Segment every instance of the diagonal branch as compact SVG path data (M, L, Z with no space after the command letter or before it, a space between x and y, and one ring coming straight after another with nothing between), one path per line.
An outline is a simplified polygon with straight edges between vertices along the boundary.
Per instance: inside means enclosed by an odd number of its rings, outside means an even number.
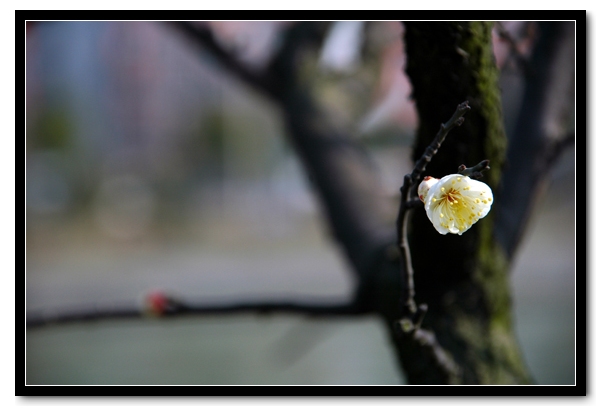
M459 104L455 112L447 122L448 123L441 124L440 128L436 136L430 145L426 149L423 154L417 162L411 174L411 178L415 187L426 167L441 146L448 133L454 128L460 126L464 120L463 115L470 110L469 103L466 101L460 104Z
M264 73L256 74L246 69L216 43L207 29L197 27L188 23L176 22L176 27L189 34L197 47L205 48L237 77L274 100L279 104L290 138L321 201L334 237L343 247L360 280L371 274L374 260L392 241L389 223L394 214L394 208L388 199L374 170L374 165L365 151L346 134L334 127L320 109L310 93L310 89L299 80L298 54L302 47L318 40L323 32L323 24L319 22L300 22L289 28L283 37L283 44Z
M511 52L511 56L516 62L519 67L523 72L525 74L529 76L533 75L533 69L529 61L525 55L521 52L517 43L513 36L506 29L501 22L496 22L495 27L500 39L508 44Z
M194 43L201 44L209 52L218 59L221 64L243 81L260 92L274 99L277 99L277 86L273 79L266 74L256 73L252 71L238 61L220 45L216 41L210 29L205 26L196 25L192 22L178 21L168 22L168 24L175 27L182 33L189 37Z
M549 172L566 150L574 146L575 144L575 133L572 131L560 139L551 142L547 147L545 152L545 156L542 162L542 166L541 170L544 172Z

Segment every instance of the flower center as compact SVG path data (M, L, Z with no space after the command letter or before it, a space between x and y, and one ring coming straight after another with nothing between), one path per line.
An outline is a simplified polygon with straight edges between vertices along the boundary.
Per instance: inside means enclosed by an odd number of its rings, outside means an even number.
M456 189L452 188L445 192L444 188L440 189L443 191L443 196L442 200L448 202L450 206L451 205L458 203L461 198L460 196L460 192Z

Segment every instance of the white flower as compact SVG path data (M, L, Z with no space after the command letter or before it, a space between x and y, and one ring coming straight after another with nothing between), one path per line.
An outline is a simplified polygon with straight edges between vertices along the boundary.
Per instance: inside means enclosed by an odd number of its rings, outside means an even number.
M437 231L441 234L451 233L461 235L480 219L486 216L490 210L493 202L493 196L490 187L484 183L460 174L450 174L439 180L432 181L436 178L426 177L418 188L418 193L424 202L427 215ZM423 200L419 189L426 193Z

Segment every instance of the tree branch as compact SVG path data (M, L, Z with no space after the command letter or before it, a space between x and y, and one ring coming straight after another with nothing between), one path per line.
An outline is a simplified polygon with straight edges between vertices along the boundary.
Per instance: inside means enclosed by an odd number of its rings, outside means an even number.
M404 306L404 313L408 314L413 324L416 324L415 320L420 318L419 314L416 314L417 310L414 299L415 294L413 276L413 270L410 251L407 236L408 210L416 205L412 203L413 197L427 165L437 152L447 135L452 129L461 125L464 120L463 116L470 108L467 101L458 105L457 109L451 117L446 123L442 124L436 136L429 146L424 151L423 155L419 158L410 174L405 175L403 185L400 190L401 194L401 199L397 221L397 236L398 246L403 260L401 263L401 277L405 277L402 286L404 287L405 298L402 303Z
M210 29L204 26L195 25L191 22L180 21L168 22L168 23L190 38L194 42L203 46L210 53L219 60L220 63L239 78L244 81L250 86L273 99L278 99L277 90L277 82L266 74L255 73L239 62L229 53L220 46L216 41Z
M259 91L277 101L283 113L290 139L300 157L311 180L322 202L334 236L343 246L360 279L371 273L374 259L391 241L392 236L388 222L395 211L375 175L374 166L367 153L346 135L333 127L322 113L308 92L309 88L298 79L297 56L302 46L318 40L324 26L318 22L301 22L290 27L283 37L283 45L273 59L266 72L259 75L247 70L218 45L214 41L208 29L198 28L189 23L175 22L176 26L191 36L196 45L207 49L227 68L235 75Z
M470 110L468 101L465 101L457 106L457 108L452 116L447 122L448 123L441 124L440 128L436 136L430 145L426 149L421 157L417 161L411 174L411 178L413 182L413 186L417 187L418 180L421 179L422 174L425 170L426 166L437 152L449 132L454 128L460 126L464 121L463 115Z
M557 162L558 160L565 151L575 145L575 132L570 132L560 139L555 141L547 141L551 143L547 147L543 161L542 172L548 173Z
M517 43L511 34L504 27L501 22L495 22L495 27L500 39L508 44L511 52L511 56L517 63L518 67L522 70L525 75L530 76L533 74L533 70L529 61L519 49Z
M386 283L386 272L373 273L382 261L388 262L385 252L393 239L389 221L394 210L374 172L374 165L364 150L347 136L332 126L309 94L306 86L300 84L297 74L297 55L302 46L319 39L322 26L315 22L301 22L288 29L280 49L265 72L257 73L250 71L216 43L209 29L186 22L175 22L170 24L187 34L195 46L208 50L215 58L236 76L261 93L273 99L280 106L290 134L290 139L301 159L323 205L335 238L343 247L359 281L353 301L328 305L288 302L242 303L212 307L180 305L171 312L167 312L168 316L182 314L235 313L247 311L293 312L303 314L334 315L349 315L373 312L380 294L397 294L397 289L386 286L378 290L379 281ZM54 315L50 321L56 322L140 316L141 312L132 307L113 310L72 312ZM49 320L41 316L27 323L35 326Z
M479 179L484 176L482 172L490 169L489 160L484 160L479 163L473 167L468 168L463 164L458 167L458 173L469 177L473 179Z
M406 361L405 368L408 373L419 373L423 374L421 384L460 384L462 372L450 353L440 346L433 331L418 328L406 335L401 328L397 331L400 336L398 336L397 348L405 355L411 357L420 357L418 359Z
M421 361L430 363L432 372L437 374L432 379L443 380L450 385L459 381L459 368L449 353L446 352L438 342L434 332L422 329L421 325L428 308L426 304L416 305L414 298L415 294L411 256L407 235L408 227L409 210L416 206L414 197L418 183L421 179L427 165L437 152L447 135L452 129L461 125L464 120L463 116L470 108L467 101L458 105L456 111L446 123L442 124L436 136L418 160L410 174L405 175L403 185L400 190L401 198L397 220L397 233L398 245L402 260L400 273L403 296L401 300L401 319L395 322L396 340L399 349L409 355L422 357ZM481 170L486 169L482 163L478 165ZM420 206L424 204L418 199ZM471 168L475 173L477 168Z
M301 46L311 39L317 30L314 23L307 22L293 26L284 37L284 44L268 68L268 75L254 79L233 65L234 73L248 82L259 84L260 88L279 101L290 135L291 140L317 190L323 204L335 238L342 244L351 263L358 274L359 282L354 303L350 305L327 307L328 313L364 313L376 309L389 323L395 342L400 342L410 348L418 348L425 360L436 362L435 367L443 370L442 379L450 379L456 370L451 361L443 359L447 356L438 344L434 335L418 328L427 308L423 306L416 310L412 320L413 328L408 331L399 333L395 328L393 316L398 317L398 309L394 313L389 305L397 292L398 281L387 287L387 276L392 276L391 262L383 255L391 240L387 221L390 204L373 173L373 165L364 151L345 135L332 127L319 110L297 75L296 55ZM410 175L411 183L406 182L401 201L401 224L406 223L406 210L417 205L409 189L415 190L417 181L431 158L436 152L450 130L463 122L462 116L469 108L466 102L458 107L456 112L447 123L442 125L434 140ZM262 87L264 77L271 78L279 90L273 93L270 87ZM408 267L411 271L410 256L408 250L400 262L401 268ZM230 59L217 50L216 57L230 66ZM206 43L206 38L200 38L201 44Z
M307 299L303 301L255 301L223 302L213 305L194 303L186 303L176 298L159 293L151 293L147 297L143 306L139 307L131 306L113 306L107 305L94 308L84 307L78 309L59 311L54 313L44 312L27 312L28 318L26 324L28 329L38 328L56 324L74 323L107 320L159 317L170 318L189 316L226 315L248 313L264 314L277 313L288 313L304 315L312 317L319 316L352 316L363 315L373 312L361 307L354 301L341 301L337 299Z
M551 165L569 142L570 134L565 141L558 141L556 146L552 141L566 134L565 129L570 128L568 120L573 108L574 66L574 48L575 26L574 22L540 22L540 38L533 51L531 64L534 72L532 76L527 76L524 95L515 130L511 136L507 157L510 164L503 173L501 185L495 201L497 212L495 220L495 235L510 260L513 256L521 241L537 197L545 182Z

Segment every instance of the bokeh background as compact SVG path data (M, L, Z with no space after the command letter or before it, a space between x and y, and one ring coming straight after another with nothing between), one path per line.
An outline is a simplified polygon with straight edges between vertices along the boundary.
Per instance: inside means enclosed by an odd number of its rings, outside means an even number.
M209 54L198 53L170 24L157 22L29 22L26 34L26 129L26 308L35 312L107 305L142 304L145 294L158 289L190 301L211 303L255 299L288 299L315 295L348 298L353 290L351 272L330 235L305 174L288 143L277 108L224 71ZM95 322L28 330L26 337L26 384L404 384L384 329L376 318L311 319L290 315L244 315ZM315 75L315 90L332 117L366 146L392 199L396 196L404 174L410 170L409 154L417 121L403 67L402 25L397 22L339 22L331 26L324 44L306 57L307 70ZM511 273L516 331L529 369L539 384L575 384L575 152L570 149L554 168L546 193L541 196ZM293 22L209 22L216 38L246 64L260 69L278 47L279 33ZM520 93L521 74L508 58L508 47L495 36L495 53L500 67L507 126L515 117L513 102ZM504 27L515 34L536 31L531 22L505 22ZM526 54L533 38L524 36L520 45Z

